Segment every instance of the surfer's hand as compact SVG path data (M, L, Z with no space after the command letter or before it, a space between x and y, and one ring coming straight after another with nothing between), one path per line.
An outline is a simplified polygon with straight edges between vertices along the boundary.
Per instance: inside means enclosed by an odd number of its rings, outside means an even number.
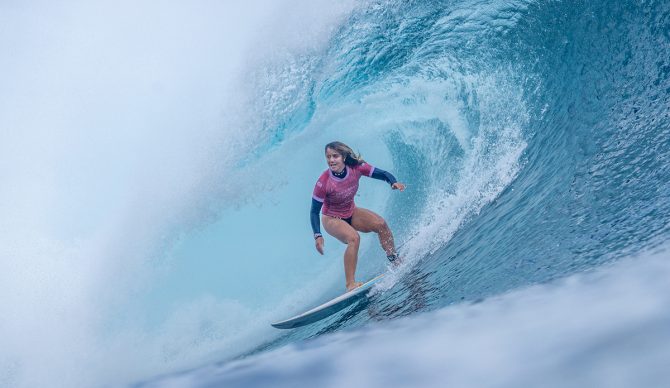
M315 241L315 245L318 252L322 255L324 254L323 245L324 247L324 240L322 236L319 236Z
M404 191L405 187L405 185L403 183L397 182L390 187L394 190L398 189L396 190Z

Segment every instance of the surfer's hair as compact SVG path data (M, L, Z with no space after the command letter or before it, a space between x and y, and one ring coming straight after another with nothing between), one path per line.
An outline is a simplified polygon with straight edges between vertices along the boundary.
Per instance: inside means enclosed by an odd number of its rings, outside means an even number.
M326 152L329 148L341 154L343 158L344 164L350 166L356 166L361 164L365 162L362 158L360 154L356 154L349 146L343 143L338 141L328 143L325 147L324 152Z

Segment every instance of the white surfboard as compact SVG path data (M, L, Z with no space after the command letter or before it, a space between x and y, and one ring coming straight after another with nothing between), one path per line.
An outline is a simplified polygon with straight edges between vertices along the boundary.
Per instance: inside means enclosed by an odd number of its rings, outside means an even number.
M327 302L308 311L283 321L270 324L274 327L281 329L289 329L307 325L316 322L329 316L343 309L352 304L368 293L373 285L379 281L384 275L382 274L370 280L359 287Z

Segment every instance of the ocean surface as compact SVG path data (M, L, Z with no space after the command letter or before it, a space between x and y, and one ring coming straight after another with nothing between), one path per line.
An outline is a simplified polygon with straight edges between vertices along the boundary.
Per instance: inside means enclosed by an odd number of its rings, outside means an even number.
M670 3L663 1L306 1L192 2L114 1L54 3L6 0L0 7L0 138L0 387L290 387L401 386L504 387L665 387L670 379ZM387 273L370 297L316 324L292 330L276 330L268 324L294 315L344 292L343 245L326 235L324 257L315 252L309 221L310 196L317 178L326 167L322 146L335 139L347 143L373 165L392 172L408 188L401 194L379 181L362 178L356 204L381 214L393 229L404 263L391 269L374 235L363 235L357 275L360 281Z

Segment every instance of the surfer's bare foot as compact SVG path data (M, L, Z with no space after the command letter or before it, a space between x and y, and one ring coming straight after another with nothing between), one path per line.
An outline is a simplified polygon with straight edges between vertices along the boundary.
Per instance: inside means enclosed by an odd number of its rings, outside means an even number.
M352 282L354 283L347 284L346 288L348 293L350 291L351 291L359 287L364 284L361 282Z

